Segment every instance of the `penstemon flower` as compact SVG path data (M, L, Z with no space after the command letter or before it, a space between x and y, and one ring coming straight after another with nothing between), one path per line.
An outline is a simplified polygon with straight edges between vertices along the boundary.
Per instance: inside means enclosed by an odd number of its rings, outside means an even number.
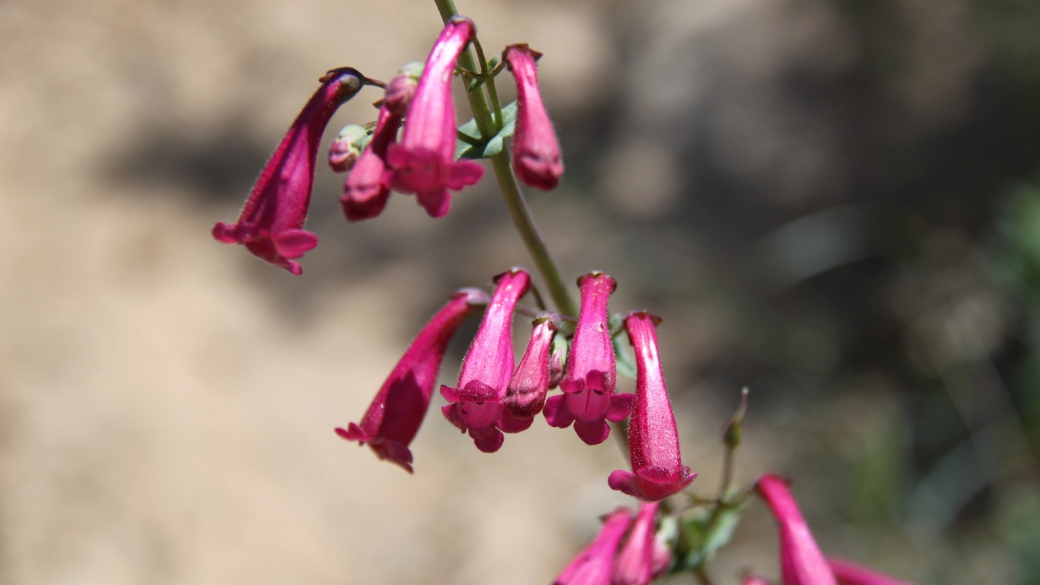
M637 371L636 409L629 424L629 447L632 472L617 470L611 473L607 482L611 488L646 501L657 501L681 491L697 476L687 467L682 465L678 433L659 358L655 325L660 319L645 312L632 312L625 318L624 325L635 352Z
M626 543L619 554L615 564L613 576L613 585L648 585L654 576L655 540L654 523L659 503L648 503L644 502L640 506L637 516L633 524Z
M343 193L340 197L341 206L347 220L352 222L376 217L385 209L390 193L390 185L392 173L387 167L385 161L387 149L394 141L401 122L401 116L392 113L385 104L380 110L378 122L371 139L345 180Z
M873 571L842 559L830 557L826 559L839 585L910 585L910 584L887 575Z
M462 363L457 387L441 386L441 394L450 403L441 409L446 419L464 432L468 431L478 449L488 453L498 451L504 439L502 432L518 432L527 428L522 421L515 420L502 406L513 370L514 360L512 333L512 313L517 302L530 286L530 275L522 269L514 269L499 276L497 280L497 288L489 303L479 330Z
M548 398L544 410L546 418L551 426L565 428L573 422L577 434L587 445L601 444L609 435L610 429L605 420L619 422L629 415L636 401L633 394L614 394L616 383L616 363L607 314L609 297L616 287L616 280L603 272L593 272L579 278L578 283L581 290L581 308L563 379L560 384L563 394Z
M336 109L357 94L364 85L382 85L370 80L353 68L333 69L321 78L322 86L310 99L296 119L257 179L236 223L231 225L218 221L212 231L212 236L220 242L244 244L250 252L269 263L282 267L297 275L301 274L302 268L294 261L316 246L318 239L313 233L302 229L308 209L314 177L318 147L324 130Z
M503 406L510 414L527 427L533 422L533 417L542 411L550 383L550 353L556 333L559 329L560 319L556 313L546 312L536 318L529 343L524 355L510 380Z
M765 475L756 482L756 491L763 498L770 508L779 525L781 571L784 585L836 585L835 577L819 548L784 479L774 475Z
M554 585L610 585L612 577L615 553L631 521L631 512L626 508L619 508L607 516L601 529L595 540L575 557L554 580Z
M408 446L414 438L426 414L443 357L450 339L468 316L488 303L487 295L478 289L463 289L452 295L451 299L423 328L404 354L378 392L360 424L350 423L347 429L336 428L335 432L344 439L369 445L379 458L396 463L411 473L413 458Z
M451 195L447 189L458 190L478 182L483 173L483 166L473 161L454 161L456 138L456 124L451 92L451 80L457 58L470 41L474 31L473 23L465 17L455 17L448 22L436 42L426 62L423 72L408 109L401 142L389 148L387 161L394 170L393 189L405 193L415 193L419 204L433 217L443 217L450 209Z
M517 113L513 149L513 164L515 172L522 183L543 190L550 190L556 187L564 171L557 137L541 96L538 84L536 61L542 55L523 44L507 46L503 55L516 80L517 92Z

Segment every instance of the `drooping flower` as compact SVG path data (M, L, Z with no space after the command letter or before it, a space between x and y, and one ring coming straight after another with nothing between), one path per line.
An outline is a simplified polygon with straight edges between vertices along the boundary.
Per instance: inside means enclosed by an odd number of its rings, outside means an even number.
M655 502L649 503L643 502L629 533L627 541L618 556L615 565L613 575L613 585L648 585L653 577L654 571L655 537L654 522L659 503Z
M335 428L336 433L344 439L369 445L379 458L396 463L411 473L413 457L408 447L415 436L428 409L440 366L449 341L468 315L489 303L487 295L478 289L463 289L453 294L449 301L423 328L404 354L378 392L359 424L350 423L347 429Z
M607 479L611 488L646 501L659 501L684 489L696 476L682 463L677 429L660 362L655 326L659 318L638 310L625 317L624 325L634 350L637 368L636 393L636 407L629 425L629 446L632 471L616 470Z
M831 557L826 559L839 585L910 585L909 583L895 578L860 566L842 559Z
M474 161L454 161L456 138L455 114L451 93L451 80L457 58L470 41L474 31L473 23L465 17L454 17L446 25L430 53L408 110L401 142L392 146L388 152L388 163L394 170L393 189L405 193L415 193L419 204L424 207L431 217L441 217L449 212L451 198L448 189L459 190L480 180L484 169Z
M613 394L616 387L616 363L607 314L609 296L616 287L616 280L601 272L592 272L578 279L578 284L581 290L581 307L578 321L571 345L564 376L560 386L563 394L548 398L543 411L550 426L565 428L573 422L578 436L589 445L600 444L608 438L610 429L604 419L616 422L628 417L635 403L635 396L627 393Z
M371 139L345 180L343 193L340 197L341 206L347 220L352 222L376 217L383 211L389 198L392 173L386 165L385 159L388 147L394 142L401 122L401 116L393 114L385 104L380 110L379 118Z
M504 58L515 78L517 87L517 113L513 146L513 165L518 178L526 185L547 191L555 188L564 171L557 137L541 96L538 84L536 61L542 54L532 50L525 43L507 46L504 52Z
M514 417L528 427L533 421L533 417L541 412L545 402L550 380L550 353L555 335L560 325L560 318L556 313L546 312L539 315L533 323L532 335L524 355L510 380L503 406Z
M575 557L554 580L554 585L610 585L612 576L615 553L631 521L631 512L626 508L619 508L607 516L601 529L595 540Z
M248 250L258 257L298 275L303 271L295 260L317 245L317 237L312 233L302 229L308 208L315 172L317 153L322 134L329 120L337 108L355 95L365 85L383 85L379 82L369 80L353 68L333 69L321 78L322 85L305 106L267 163L253 187L236 223L231 225L218 221L212 231L214 238L221 242L244 244Z
M351 124L342 128L336 138L330 145L328 153L328 164L333 171L340 173L349 171L355 164L369 141L369 134L363 126L356 124Z
M760 478L756 484L756 491L765 501L770 508L779 525L781 574L784 585L837 585L832 571L820 550L785 481L778 476L769 474Z
M464 432L468 431L478 449L486 453L495 452L501 447L504 439L502 432L517 432L526 428L502 407L515 363L512 336L512 315L517 301L530 288L531 278L525 270L515 268L498 277L496 290L489 303L480 327L462 363L457 387L441 386L441 394L450 404L441 408L445 418Z

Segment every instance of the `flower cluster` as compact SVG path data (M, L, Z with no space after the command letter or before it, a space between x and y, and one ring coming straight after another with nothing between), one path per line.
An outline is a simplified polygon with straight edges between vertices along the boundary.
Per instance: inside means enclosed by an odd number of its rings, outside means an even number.
M632 471L619 470L610 474L609 487L648 502L661 500L684 489L696 477L682 464L677 430L658 355L655 326L659 320L644 312L632 312L623 321L637 359L636 394L616 393L616 361L608 314L608 300L617 283L608 275L595 271L580 278L581 308L566 358L557 357L557 369L564 369L558 384L563 393L546 398L553 387L553 342L561 327L561 317L545 311L534 320L530 340L519 366L515 364L511 321L521 299L531 287L531 274L517 267L496 277L496 289L488 301L473 290L458 294L420 333L373 401L361 424L336 430L343 438L369 444L380 458L392 460L411 471L411 455L407 448L427 410L445 345L471 307L486 305L482 323L465 356L455 387L441 386L441 394L449 403L441 409L446 419L471 437L479 450L489 453L499 450L506 434L527 430L541 411L551 426L566 427L573 423L579 437L588 445L603 442L611 431L606 421L620 422L631 415L629 438Z
M345 218L351 222L374 218L383 212L392 190L413 195L431 217L443 217L450 211L452 192L476 184L485 170L477 161L456 159L456 118L450 87L458 58L475 37L475 26L467 17L450 18L434 44L425 63L408 63L389 84L368 78L352 68L334 69L321 78L322 85L302 110L257 179L235 225L218 222L211 232L219 242L244 244L256 257L300 275L302 270L297 260L318 244L317 235L303 229L314 180L318 148L323 133L336 109L367 85L385 88L377 121L364 125L347 125L330 146L327 162L335 172L348 172L340 201ZM563 172L558 142L540 94L535 61L539 55L524 45L507 46L503 56L516 80L518 96L515 125L514 166L522 183L548 191L556 186Z

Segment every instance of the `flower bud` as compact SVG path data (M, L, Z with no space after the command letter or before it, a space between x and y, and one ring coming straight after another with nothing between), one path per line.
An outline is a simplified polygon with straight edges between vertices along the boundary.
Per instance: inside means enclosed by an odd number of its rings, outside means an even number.
M424 68L424 62L410 62L401 68L398 75L387 86L383 103L391 112L402 117L406 114Z
M350 170L357 161L369 140L369 135L363 126L352 124L344 127L339 133L337 137L330 145L328 153L328 163L334 172L345 172Z

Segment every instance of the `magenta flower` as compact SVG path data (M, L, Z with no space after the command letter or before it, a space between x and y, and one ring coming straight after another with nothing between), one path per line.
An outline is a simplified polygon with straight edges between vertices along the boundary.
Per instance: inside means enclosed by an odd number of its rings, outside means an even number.
M423 206L431 217L441 217L449 212L451 199L448 189L459 190L480 180L484 169L474 161L454 161L456 138L455 114L451 94L451 80L457 58L469 42L474 31L473 23L464 17L454 17L446 25L431 51L409 107L401 142L388 150L388 163L394 170L393 189L405 193L415 193L419 204Z
M660 319L645 312L632 312L625 319L624 324L635 353L637 372L636 408L629 425L629 439L630 459L633 472L619 470L613 471L607 480L611 488L646 501L659 501L684 489L697 476L687 467L682 465L678 433L660 362L655 326Z
M389 198L392 173L387 167L385 160L388 147L394 142L402 117L393 114L385 104L380 110L378 122L371 139L345 180L343 193L340 197L341 206L347 221L358 221L376 217L383 211Z
M296 119L257 179L235 225L217 222L212 231L214 238L221 242L244 244L248 250L258 257L298 275L303 271L295 260L317 245L317 237L312 233L302 229L308 208L314 177L318 149L322 134L330 118L339 106L353 97L365 85L382 85L366 78L353 68L333 69L321 78L322 85L309 101Z
M641 505L626 542L616 561L613 574L613 585L648 585L653 577L654 571L655 539L655 517L659 504L658 502L648 503L643 502Z
M402 116L406 115L425 65L421 62L410 62L402 67L399 71L399 75L394 78L387 86L383 103L392 113Z
M463 289L452 295L451 299L423 328L404 354L378 392L359 425L351 422L347 429L336 428L335 432L344 439L369 445L379 459L392 461L411 473L413 457L408 447L415 436L427 411L440 366L449 341L468 315L487 304L488 296L478 289Z
M554 585L610 585L612 576L615 553L631 521L631 512L625 508L619 508L607 516L603 526L594 541L574 558L554 580Z
M535 62L542 55L532 50L525 44L509 45L504 52L504 58L515 78L517 87L517 113L513 145L513 165L518 178L526 185L547 191L555 188L564 170L557 138L540 93Z
M525 429L531 425L534 416L541 412L545 402L550 383L550 353L554 337L560 326L560 318L556 313L544 312L535 320L530 341L519 365L511 377L503 404L504 408L523 425Z
M368 132L362 125L351 124L342 128L336 138L330 145L327 158L330 168L335 172L340 173L349 171L356 163L369 140Z
M865 568L844 560L831 557L826 559L839 585L910 585L909 583L894 578Z
M531 283L530 275L522 269L513 269L498 277L496 290L489 304L480 327L462 363L457 387L441 386L441 394L450 404L441 408L445 418L464 432L468 431L478 449L486 453L495 452L501 447L504 439L502 432L518 432L527 428L513 418L502 406L515 363L512 336L512 316L515 305L521 296L526 293Z
M784 585L836 585L836 580L817 544L791 493L785 480L775 475L765 475L759 479L756 485L756 491L766 501L779 525L781 571Z
M602 272L592 272L578 279L578 284L581 290L581 308L563 379L560 384L563 394L547 398L544 413L551 427L566 428L573 422L578 435L587 445L601 444L609 435L610 429L604 419L617 422L627 417L636 403L633 394L614 394L616 383L616 364L607 313L609 297L616 287L616 280Z

